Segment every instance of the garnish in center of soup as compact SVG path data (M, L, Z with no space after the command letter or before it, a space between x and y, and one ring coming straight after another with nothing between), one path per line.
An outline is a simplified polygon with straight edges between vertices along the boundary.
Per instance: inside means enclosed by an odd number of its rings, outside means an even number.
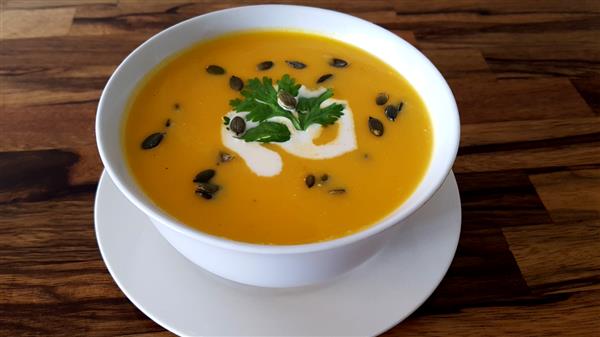
M166 60L142 82L129 105L123 133L125 151L129 167L138 184L156 205L183 223L206 233L244 242L281 245L311 243L339 238L369 227L393 212L412 194L424 175L431 156L433 136L427 111L418 94L400 74L376 57L358 48L323 36L288 31L256 31L231 34L198 44Z

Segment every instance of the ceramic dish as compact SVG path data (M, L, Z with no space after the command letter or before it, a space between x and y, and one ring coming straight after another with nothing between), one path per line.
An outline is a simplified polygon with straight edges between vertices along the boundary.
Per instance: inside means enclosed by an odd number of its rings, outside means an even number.
M369 22L337 12L315 8L283 5L265 5L236 8L215 12L190 19L165 30L148 40L129 55L114 72L102 94L98 108L96 127L98 148L106 170L121 192L148 217L162 235L181 253L191 261L205 269L228 279L257 286L278 287L299 286L323 281L340 275L356 267L377 253L389 239L388 230L394 226L401 226L408 217L419 209L439 188L450 171L455 158L459 142L459 116L454 98L445 80L429 60L411 45L392 33ZM197 42L233 32L259 29L298 30L327 36L358 47L380 58L408 80L420 95L429 112L433 131L433 148L431 161L424 177L413 194L389 216L360 232L334 240L302 245L276 246L242 243L206 234L188 227L157 207L136 184L127 167L121 141L121 132L126 104L139 81L164 59Z
M98 244L107 267L118 286L136 306L154 321L177 335L188 336L376 336L394 326L407 317L425 301L439 284L451 263L459 238L461 222L460 200L455 178L451 173L436 194L419 210L406 220L405 226L391 228L389 244L367 262L335 280L307 287L280 289L252 287L230 282L198 268L182 256L166 242L150 223L148 217L128 201L104 172L99 185L95 205L95 225Z

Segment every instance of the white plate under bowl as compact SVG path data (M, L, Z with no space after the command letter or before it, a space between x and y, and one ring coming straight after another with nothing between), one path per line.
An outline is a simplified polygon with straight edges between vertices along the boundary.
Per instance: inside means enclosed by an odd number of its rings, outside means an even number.
M383 250L370 260L344 276L324 284L300 288L280 289L260 288L238 284L215 276L190 263L162 238L146 216L124 197L107 174L103 173L98 188L95 205L95 228L100 251L110 273L120 288L139 309L163 327L179 335L193 336L368 336L380 334L406 318L428 298L441 281L452 261L458 242L461 223L461 211L459 193L454 176L451 172L440 189L401 229L389 233L394 236Z

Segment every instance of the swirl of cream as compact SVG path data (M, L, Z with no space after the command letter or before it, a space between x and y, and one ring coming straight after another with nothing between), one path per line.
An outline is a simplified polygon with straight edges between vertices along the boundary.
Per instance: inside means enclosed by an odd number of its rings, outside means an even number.
M317 145L313 141L320 136L323 128L320 124L312 124L305 130L298 130L294 128L290 120L284 117L273 117L268 120L278 122L288 126L291 136L288 141L274 144L290 154L303 158L312 159L326 159L340 156L357 148L357 143L353 115L347 100L327 99L320 106L325 107L335 103L340 103L344 105L343 115L335 122L339 124L338 134L335 139L325 144ZM225 125L221 124L221 136L223 145L235 152L244 160L246 164L256 175L268 177L278 175L284 166L281 157L276 151L271 150L256 142L246 142L235 137L232 132L228 131ZM303 86L300 89L299 96L306 97L318 96L327 89L323 88L312 91ZM244 117L248 113L231 111L226 115L231 118L238 116ZM251 122L247 122L247 128L252 128L258 124Z

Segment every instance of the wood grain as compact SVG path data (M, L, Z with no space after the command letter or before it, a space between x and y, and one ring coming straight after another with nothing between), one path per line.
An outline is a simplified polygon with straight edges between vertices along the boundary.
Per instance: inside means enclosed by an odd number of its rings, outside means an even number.
M583 170L571 170L563 172L556 172L545 174L540 174L529 176L536 189L540 197L553 220L558 223L566 221L579 220L600 219L600 169L587 169Z
M570 336L574 337L585 336L597 336L600 332L600 327L597 323L597 305L600 300L600 291L587 291L563 296L552 296L544 303L533 303L529 301L517 302L512 304L497 306L484 306L466 309L454 313L420 316L406 322L400 328L389 331L385 336L447 336L449 331L460 331L461 336ZM423 326L428 327L424 332Z
M460 112L462 122L466 124L474 123L539 119L546 119L574 117L593 117L593 112L576 90L568 79L558 78L528 79L492 80L476 78L466 78L464 79L450 79L449 84L456 97Z
M38 37L61 36L66 35L70 30L75 12L75 8L59 8L55 9L19 10L10 10L0 12L0 39L12 39Z
M600 2L583 0L510 1L358 0L282 0L274 3L293 3L337 10L365 18L399 35L427 55L448 81L458 103L462 124L460 152L454 167L462 199L463 227L455 259L438 289L412 316L383 335L392 336L600 336L600 84ZM171 336L136 309L112 281L98 251L93 228L93 199L102 166L95 146L94 119L99 96L111 73L124 57L153 34L190 17L220 9L258 2L237 0L81 0L0 0L0 336Z

